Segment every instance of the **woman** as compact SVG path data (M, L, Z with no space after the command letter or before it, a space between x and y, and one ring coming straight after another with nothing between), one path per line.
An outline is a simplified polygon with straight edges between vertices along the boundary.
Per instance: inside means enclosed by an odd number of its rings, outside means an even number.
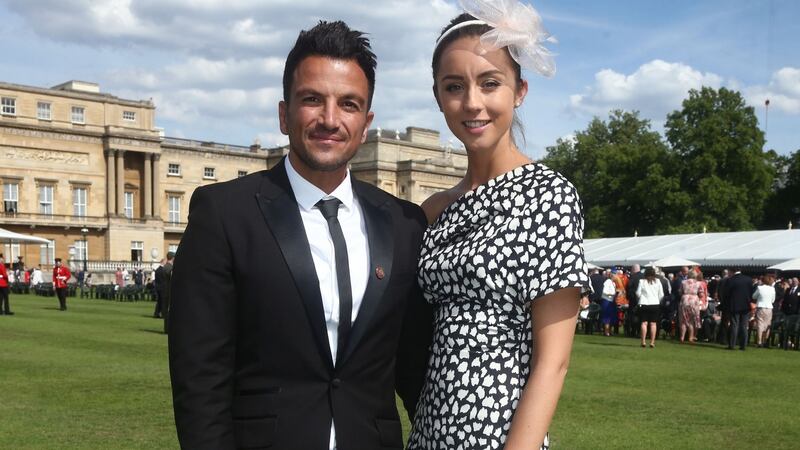
M486 449L527 450L549 446L546 434L562 388L572 346L580 294L590 288L582 247L583 222L577 192L563 177L540 164L532 163L517 147L511 133L515 110L527 94L527 84L521 77L521 68L505 47L494 49L481 45L481 36L494 28L463 13L444 29L433 55L434 94L450 129L464 145L469 156L466 176L452 189L436 194L422 204L430 224L423 241L418 276L426 297L435 307L434 336L427 373L408 444L408 449ZM516 10L511 18L523 18Z
M680 342L683 343L685 339L688 329L688 339L690 343L696 342L696 330L700 328L700 311L702 306L702 302L701 298L707 298L702 275L699 271L693 270L690 271L687 279L682 282L681 289L681 296L680 311L681 315L680 328Z
M615 298L618 294L616 287L616 283L612 280L610 272L606 272L607 277L603 284L603 289L601 295L601 321L603 325L604 336L611 336L611 326L618 324L617 312Z
M664 295L663 287L661 282L656 276L656 270L652 267L645 268L645 275L644 279L640 281L637 287L636 295L639 300L638 307L638 314L641 325L641 347L646 347L646 338L648 327L650 334L650 347L654 349L657 332L657 324L660 319L660 303Z
M766 343L769 336L773 313L773 303L775 302L776 292L774 285L774 277L770 274L766 274L761 277L761 283L756 289L753 295L753 299L756 300L756 316L757 338L757 346L762 347L766 347Z

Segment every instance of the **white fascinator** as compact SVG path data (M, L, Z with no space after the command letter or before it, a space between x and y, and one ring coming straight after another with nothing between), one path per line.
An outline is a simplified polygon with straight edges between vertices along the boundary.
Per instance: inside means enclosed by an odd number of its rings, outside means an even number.
M481 46L487 51L493 51L504 47L508 47L510 55L520 66L538 73L546 77L552 77L556 70L555 63L553 58L554 54L544 47L544 42L557 43L556 39L547 32L542 23L541 16L532 6L524 4L517 0L459 0L461 7L478 20L462 22L452 27L439 38L437 45L451 32L462 27L479 24L485 24L494 28L480 37Z

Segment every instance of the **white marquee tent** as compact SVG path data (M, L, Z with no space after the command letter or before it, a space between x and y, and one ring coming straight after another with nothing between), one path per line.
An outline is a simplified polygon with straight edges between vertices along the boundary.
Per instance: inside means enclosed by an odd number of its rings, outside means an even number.
M635 264L644 265L666 257L679 257L694 261L703 266L757 268L764 268L789 260L800 257L800 229L796 230L781 230L688 234L590 239L585 240L584 248L587 261L599 266L609 267L615 265L629 266Z
M2 228L0 228L0 243L33 243L48 244L50 241L46 239L29 235L22 234L13 232Z

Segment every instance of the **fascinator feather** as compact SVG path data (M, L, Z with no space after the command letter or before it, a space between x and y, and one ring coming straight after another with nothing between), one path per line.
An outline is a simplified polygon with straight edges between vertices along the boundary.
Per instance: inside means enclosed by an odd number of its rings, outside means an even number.
M546 77L552 77L556 70L553 54L543 44L547 42L556 43L556 39L543 27L541 16L532 6L524 4L517 0L459 0L461 7L468 13L478 20L459 23L445 32L437 41L437 45L451 32L459 28L470 25L485 24L494 28L480 37L481 46L487 51L491 51L507 47L511 56L520 66L538 73Z

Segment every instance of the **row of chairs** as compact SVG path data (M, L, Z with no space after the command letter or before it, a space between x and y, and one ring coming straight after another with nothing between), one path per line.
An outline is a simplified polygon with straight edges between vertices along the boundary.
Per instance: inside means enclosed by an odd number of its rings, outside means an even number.
M154 300L152 291L147 286L141 285L129 285L119 288L113 284L101 284L90 287L89 298L123 301L150 301Z

